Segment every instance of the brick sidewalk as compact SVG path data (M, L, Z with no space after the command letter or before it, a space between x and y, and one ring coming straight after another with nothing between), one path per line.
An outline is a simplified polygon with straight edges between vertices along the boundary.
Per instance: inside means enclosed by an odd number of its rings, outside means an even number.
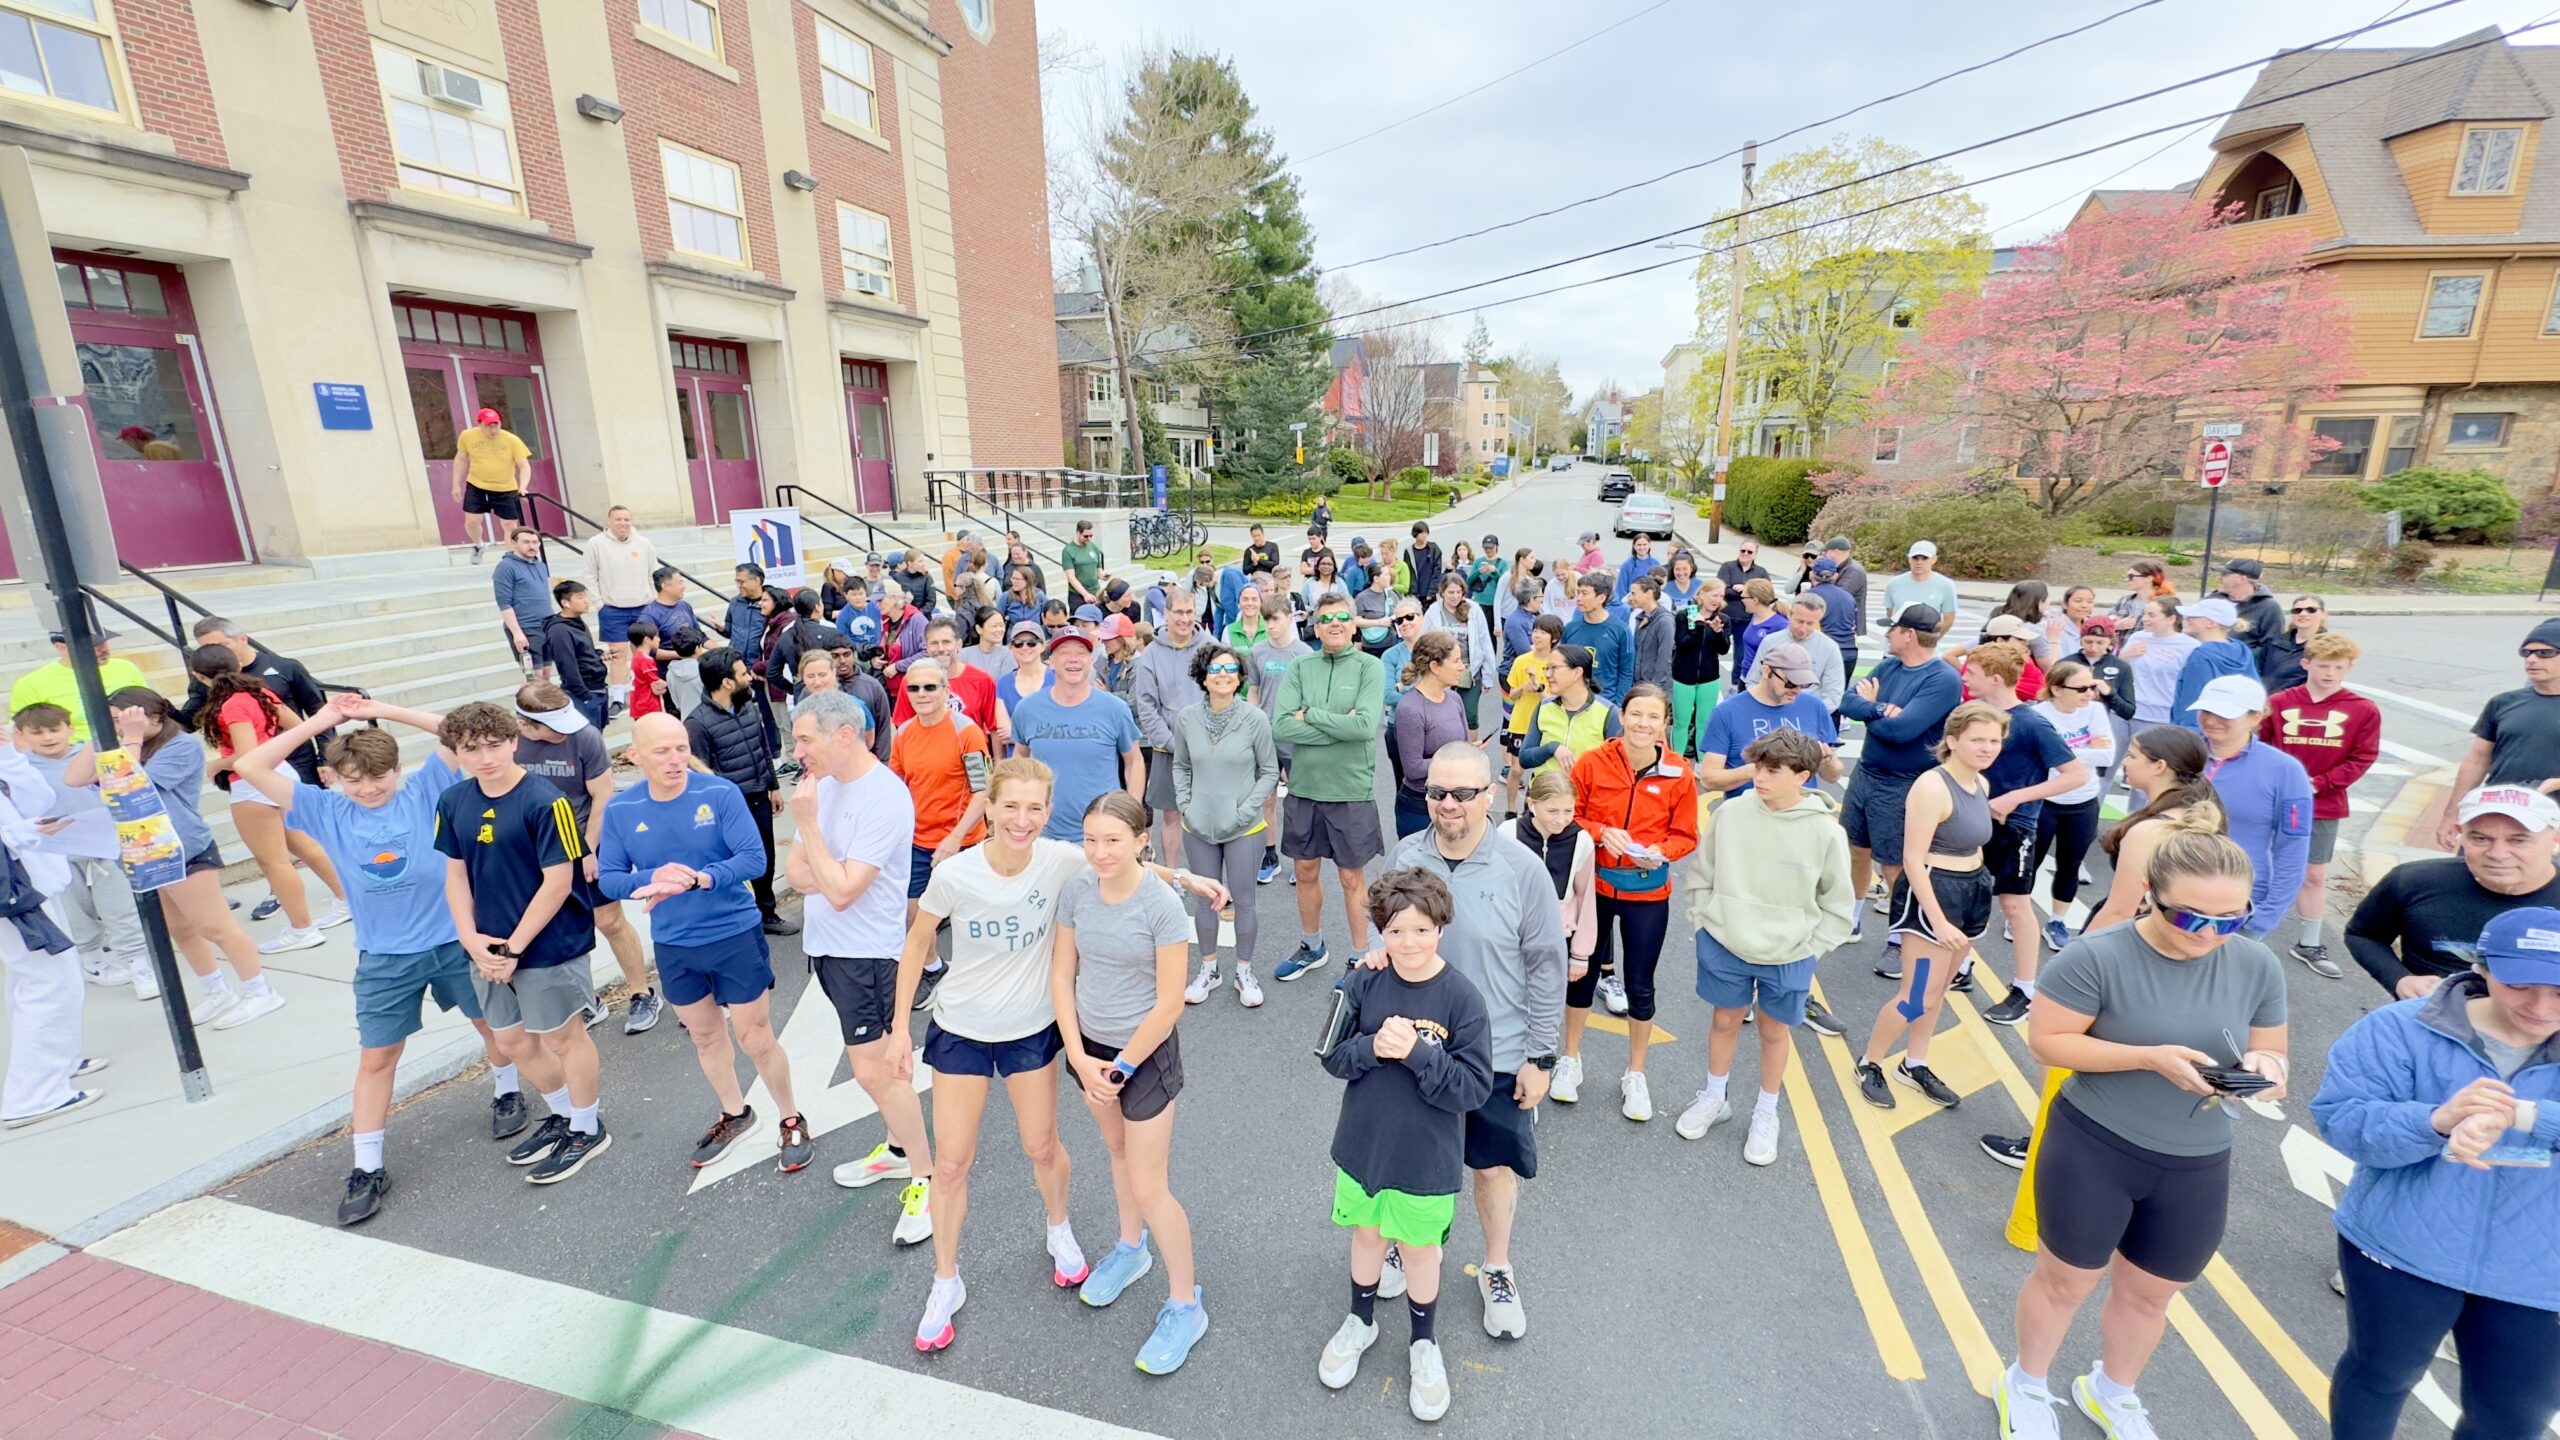
M630 1416L261 1311L121 1265L74 1253L0 1291L0 1434L12 1440L273 1440L461 1440L465 1437L537 1437L541 1440L690 1440ZM0 1259L23 1243L19 1236L0 1236Z

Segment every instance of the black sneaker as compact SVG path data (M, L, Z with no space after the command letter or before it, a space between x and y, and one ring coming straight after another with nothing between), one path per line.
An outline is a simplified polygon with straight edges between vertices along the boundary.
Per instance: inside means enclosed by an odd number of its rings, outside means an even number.
M1997 1162L2015 1170L2022 1170L2026 1167L2030 1138L1987 1134L1980 1137L1980 1145L1984 1153Z
M921 973L911 1007L912 1011L921 1012L929 1010L938 987L947 973L947 966L939 966L926 969Z
M1897 1107L1898 1101L1887 1083L1881 1067L1876 1063L1863 1061L1855 1068L1859 1092L1866 1101L1879 1108L1889 1110Z
M1994 1024L2013 1027L2019 1025L2028 1015L2032 997L2013 987L2002 1000L1984 1010L1983 1018Z
M803 1117L797 1114L782 1118L777 1169L784 1173L792 1173L805 1168L813 1161L816 1153L814 1142Z
M2331 957L2327 945L2318 943L2302 942L2292 946L2291 954L2303 963L2316 974L2328 979L2342 978L2342 969Z
M1894 1079L1920 1092L1926 1099L1942 1108L1954 1108L1960 1104L1960 1097L1925 1065L1914 1067L1906 1060L1898 1063L1892 1073Z
M776 913L766 915L762 922L763 933L772 936L790 936L800 934L802 927L801 922Z
M746 1134L754 1119L754 1109L750 1104L734 1115L722 1114L699 1140L692 1154L690 1163L695 1169L704 1168L714 1163L738 1140Z
M1970 993L1976 988L1970 965L1959 969L1946 988L1952 993Z
M1844 1028L1828 1009L1817 1000L1808 999L1804 1024L1810 1029L1821 1035L1839 1037L1845 1034Z
M256 905L251 912L251 921L262 921L274 915L281 907L280 900L275 896L270 894Z
M546 1159L569 1135L567 1116L554 1114L546 1117L534 1133L511 1150L507 1156L508 1163L518 1166L531 1166Z
M490 1127L492 1140L504 1140L522 1132L529 1123L529 1109L521 1091L495 1097L491 1102L490 1115Z
M370 1171L358 1169L351 1171L337 1213L337 1222L343 1226L355 1225L372 1217L379 1210L382 1198L391 1189L391 1181L386 1168Z
M609 1147L610 1137L600 1124L594 1133L568 1131L565 1138L549 1156L527 1174L528 1183L542 1185L557 1183L575 1174L591 1157Z

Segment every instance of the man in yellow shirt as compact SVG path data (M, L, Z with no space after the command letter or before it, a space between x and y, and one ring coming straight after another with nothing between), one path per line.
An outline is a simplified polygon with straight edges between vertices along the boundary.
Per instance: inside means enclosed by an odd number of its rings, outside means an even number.
M38 702L55 704L68 711L75 741L88 741L89 729L64 634L57 631L49 635L58 657L17 680L9 691L9 708L12 714ZM131 661L110 656L110 643L116 632L99 631L94 650L103 690L109 695L128 687L148 687L148 681Z
M472 561L477 564L485 545L502 544L501 520L513 524L523 521L522 495L530 480L530 450L519 437L502 427L502 417L496 409L482 408L475 416L476 424L457 437L452 473L452 498L463 507L466 534L472 538ZM482 517L482 530L474 534L473 516Z

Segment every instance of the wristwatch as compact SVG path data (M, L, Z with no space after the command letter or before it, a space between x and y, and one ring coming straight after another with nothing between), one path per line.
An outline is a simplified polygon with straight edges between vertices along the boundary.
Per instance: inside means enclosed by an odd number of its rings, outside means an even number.
M709 889L713 888L712 878L705 872L696 872L694 878L697 883L693 888Z
M1552 1072L1558 1063L1558 1056L1552 1052L1528 1057L1527 1064L1543 1071Z
M1117 1074L1124 1083L1137 1073L1137 1066L1129 1062L1123 1057L1115 1057L1111 1067L1112 1071Z

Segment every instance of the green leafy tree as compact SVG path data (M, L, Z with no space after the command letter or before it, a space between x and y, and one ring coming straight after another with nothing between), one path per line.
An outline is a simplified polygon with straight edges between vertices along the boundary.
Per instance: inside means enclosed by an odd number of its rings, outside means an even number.
M1485 363L1496 378L1513 419L1529 424L1539 443L1552 450L1565 443L1571 427L1571 392L1561 377L1560 368L1553 357L1541 355L1496 358Z
M1293 485L1312 465L1326 458L1310 452L1309 465L1299 465L1292 422L1307 422L1306 436L1321 436L1321 423L1315 409L1328 380L1323 369L1286 354L1269 354L1246 366L1227 386L1218 414L1223 441L1219 461L1219 472L1251 498Z

